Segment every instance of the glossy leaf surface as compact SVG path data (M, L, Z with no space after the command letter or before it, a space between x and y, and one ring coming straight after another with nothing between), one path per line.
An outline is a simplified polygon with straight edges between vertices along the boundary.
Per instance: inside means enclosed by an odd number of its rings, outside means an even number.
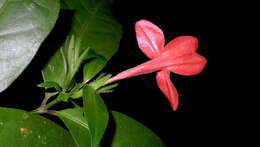
M87 85L84 88L83 92L84 112L86 119L88 123L91 136L92 147L96 147L100 145L101 140L103 136L107 126L109 117L105 104L100 96L96 93L95 89Z
M163 143L159 137L155 135L152 131L140 123L125 115L115 111L112 112L112 113L115 123L116 128L115 130L115 134L112 141L112 147L165 147L164 143Z
M57 112L57 114L63 121L68 128L72 136L78 147L91 147L91 138L88 125L87 122L83 116L83 112L82 108L74 108L72 109L67 109Z
M22 110L15 109L9 108L0 108L0 146L3 147L76 147L72 138L68 131L67 131L53 122L41 116L26 112Z
M0 92L7 88L21 73L26 67L30 62L36 53L39 48L41 44L47 36L53 27L56 21L58 15L59 9L59 0L0 0Z

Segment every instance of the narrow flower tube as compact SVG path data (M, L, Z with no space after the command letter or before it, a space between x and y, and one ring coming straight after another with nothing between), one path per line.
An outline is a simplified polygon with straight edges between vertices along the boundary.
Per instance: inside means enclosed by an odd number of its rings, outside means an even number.
M108 80L105 84L107 84L120 80L127 78L128 78L144 74L146 74L158 71L175 64L174 60L171 60L169 57L165 56L160 56L160 57L150 60L144 63L133 68L131 68L120 73Z

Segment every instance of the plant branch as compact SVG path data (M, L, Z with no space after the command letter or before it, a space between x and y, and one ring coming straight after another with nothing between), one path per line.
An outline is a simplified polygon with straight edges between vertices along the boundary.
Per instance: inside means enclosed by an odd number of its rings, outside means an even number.
M47 104L43 107L45 111L46 110L47 110L54 105L62 101L59 97L55 98L54 100Z

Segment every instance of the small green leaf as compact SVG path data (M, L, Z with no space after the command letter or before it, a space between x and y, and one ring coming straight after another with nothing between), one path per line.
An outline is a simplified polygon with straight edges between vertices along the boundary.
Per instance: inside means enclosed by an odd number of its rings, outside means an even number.
M54 26L58 16L59 10L59 0L0 0L0 92L4 90L18 77L31 61L39 48L41 44L48 35Z
M86 84L82 83L79 83L81 84L76 84L73 89L72 89L70 93L70 97L75 99L78 98L82 97L83 93L83 86Z
M105 93L110 91L114 88L118 86L118 85L116 82L115 84L107 85L102 87L98 89L98 93Z
M61 100L65 102L67 102L69 100L70 96L70 94L65 92L61 92L60 94L59 92L59 95L57 99Z
M112 142L112 147L165 147L165 145L157 135L155 134L149 129L140 123L125 115L115 111L111 111L115 122L115 127L116 125L114 136Z
M81 41L78 37L77 39L73 36L75 35L70 35L72 36L68 36L69 40L65 42L64 49L65 57L67 61L67 68L68 68L66 77L64 83L66 88L70 86L72 79L73 81L74 76L78 70L81 64L85 58L87 56L90 49L89 47L84 48L84 49L81 53L80 51L81 45Z
M91 147L91 138L88 125L86 120L83 116L83 112L82 108L78 107L76 107L72 109L67 109L60 111L56 112L56 116L57 114L62 120L68 128L74 140L78 147Z
M90 86L94 88L95 90L103 86L103 85L107 80L111 78L112 74L108 74L104 75L100 77L99 77L94 81L90 83Z
M72 94L70 97L74 99L81 98L83 94L83 90L82 89L73 93Z
M86 85L84 88L83 93L83 102L84 106L83 108L86 119L88 123L91 135L91 137L92 147L98 147L106 129L108 122L109 117L106 106L102 99L91 86Z
M47 88L45 89L53 88L58 91L60 91L58 92L62 91L62 89L58 83L54 82L44 82L37 85L38 87Z
M26 112L25 111L11 108L0 108L0 146L3 147L76 147L72 137L69 132L64 129L53 122L41 116Z
M83 74L84 74L83 78L84 76L84 81L86 82L90 80L91 79L105 67L107 60L102 57L97 57L93 59L89 62L84 65Z

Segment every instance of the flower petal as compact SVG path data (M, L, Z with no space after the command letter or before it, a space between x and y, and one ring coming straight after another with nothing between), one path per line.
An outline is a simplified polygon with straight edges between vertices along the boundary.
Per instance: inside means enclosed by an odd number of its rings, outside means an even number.
M174 39L166 45L164 54L166 54L173 57L178 57L184 55L190 54L195 52L197 50L198 46L198 42L197 38L196 38L192 36L181 36Z
M161 91L162 91L169 101L174 111L177 109L178 105L178 94L176 89L172 82L171 83L170 76L170 72L165 70L162 71L158 72L157 73L156 77L157 83L158 85Z
M207 60L202 56L196 53L193 53L195 54L183 56L175 59L174 62L175 64L172 66L167 67L167 71L168 70L175 73L182 75L188 76L195 75L201 72L205 66L205 65L207 62Z
M137 22L136 22L135 26L136 36L139 47L144 53L145 55L151 59L152 59L158 56L163 52L164 48L164 41L165 43L164 35L161 29L152 23L146 20L141 20Z

